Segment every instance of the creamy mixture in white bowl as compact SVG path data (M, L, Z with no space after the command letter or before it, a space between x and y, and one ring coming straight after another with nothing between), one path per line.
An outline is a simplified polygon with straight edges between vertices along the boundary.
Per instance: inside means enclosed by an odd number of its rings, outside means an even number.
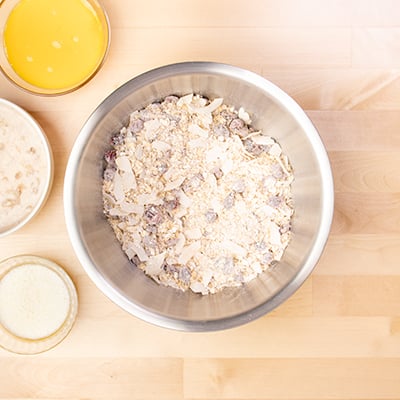
M46 201L52 183L53 173L53 161L49 143L43 131L36 121L25 111L11 102L0 98L0 237L15 231L24 225L35 216Z

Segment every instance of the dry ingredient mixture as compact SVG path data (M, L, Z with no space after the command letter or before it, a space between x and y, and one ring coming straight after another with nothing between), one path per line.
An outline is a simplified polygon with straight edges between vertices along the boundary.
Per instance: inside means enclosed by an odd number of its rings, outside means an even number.
M183 290L189 289L200 294L214 293L226 287L238 286L253 279L281 257L290 240L293 209L291 186L293 179L292 167L277 141L253 128L249 114L242 107L238 110L223 103L223 99L217 98L212 101L198 95L190 94L182 97L168 96L160 103L153 103L131 114L129 124L112 138L112 148L105 153L106 166L103 179L104 212L126 254L134 264L159 283Z
M24 220L31 212L37 204L43 193L48 168L44 146L38 134L32 127L18 112L6 105L0 102L0 232L5 231Z

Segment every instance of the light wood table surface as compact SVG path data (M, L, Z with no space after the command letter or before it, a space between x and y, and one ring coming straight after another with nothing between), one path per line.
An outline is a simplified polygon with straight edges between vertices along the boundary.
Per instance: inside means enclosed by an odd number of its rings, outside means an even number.
M51 142L56 164L54 185L46 206L34 220L18 232L0 240L0 258L26 253L49 257L66 268L77 286L80 302L79 316L71 333L59 346L41 355L21 357L0 349L0 399L7 399L307 399L400 399L400 0L201 0L113 0L103 0L112 25L112 42L108 59L99 74L88 84L74 93L52 98L30 95L18 89L0 75L0 95L27 109L43 126ZM291 299L270 314L245 326L216 333L199 334L175 332L149 325L122 311L100 292L88 278L72 250L65 227L62 199L63 180L68 156L81 126L102 99L127 80L151 68L170 63L189 60L208 60L234 64L257 72L285 90L304 108L317 127L328 151L333 170L336 196L334 221L326 250L312 275Z

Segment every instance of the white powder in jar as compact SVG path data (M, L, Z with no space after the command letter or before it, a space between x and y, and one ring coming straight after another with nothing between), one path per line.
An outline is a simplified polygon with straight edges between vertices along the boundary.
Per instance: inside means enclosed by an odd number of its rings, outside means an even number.
M47 337L57 331L65 321L68 315L70 304L70 298L68 290L63 280L57 273L46 267L35 264L26 264L17 267L8 272L0 281L0 323L9 331L13 334L19 337L29 339L38 339Z
M24 112L12 104L0 99L0 234L23 222L33 213L44 196L50 167L46 153L46 148L38 128L27 116Z

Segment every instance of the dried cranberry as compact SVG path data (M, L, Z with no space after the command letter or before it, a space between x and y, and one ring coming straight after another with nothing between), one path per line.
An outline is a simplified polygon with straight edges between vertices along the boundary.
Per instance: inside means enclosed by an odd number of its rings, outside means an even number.
M107 163L114 166L116 157L117 154L115 149L113 149L106 151L104 154L104 158Z
M284 174L284 172L282 168L279 164L274 164L271 169L272 176L277 179L279 179L283 178Z
M134 255L130 260L131 264L133 264L136 268L140 263L140 261L137 255Z
M229 125L229 128L235 133L245 127L245 125L244 121L239 118L236 118L231 121Z
M149 205L151 206L147 207L144 213L144 218L149 225L158 225L162 223L164 219L163 214L159 207L158 207L154 205Z
M221 117L223 117L228 125L230 124L230 122L236 118L236 114L228 110L222 110L220 113Z
M201 173L197 173L190 178L187 178L184 182L182 187L185 192L188 193L192 193L199 189L201 185L201 183L205 181L204 177Z
M162 267L163 270L168 273L173 274L176 272L178 272L178 269L176 265L167 263L168 262L164 262L163 266Z
M253 155L257 156L264 152L268 151L269 148L267 146L263 145L259 145L255 143L250 139L246 139L243 143L245 148L247 152L251 153Z
M268 205L274 208L275 208L279 207L283 200L284 199L280 196L271 196L268 201Z
M111 139L111 143L113 146L122 145L124 143L124 139L125 139L124 135L120 133L113 135Z
M179 98L177 96L173 95L170 95L168 96L164 99L165 104L166 103L175 103L177 102Z
M116 172L114 168L106 168L103 175L103 179L106 181L112 181L114 177L115 173Z
M188 284L190 281L191 275L191 271L185 266L184 266L180 268L178 272L178 277L181 282L185 284Z
M179 204L179 200L176 198L169 200L165 200L164 202L164 206L167 211L171 211L175 210L178 206Z
M244 121L239 118L235 118L237 119L232 120L230 124L229 125L230 130L235 134L241 137L243 137L247 136L250 132L248 127L244 122Z
M222 124L218 124L213 127L213 132L215 136L220 137L226 137L230 136L230 132L228 128L224 125Z
M270 264L273 260L273 255L269 252L266 253L262 255L261 263L264 264Z

